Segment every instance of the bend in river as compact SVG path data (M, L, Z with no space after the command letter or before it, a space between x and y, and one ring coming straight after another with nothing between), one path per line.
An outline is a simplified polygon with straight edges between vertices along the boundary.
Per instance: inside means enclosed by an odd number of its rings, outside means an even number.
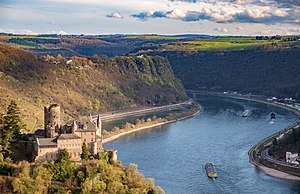
M159 185L168 193L176 194L187 193L270 193L300 193L300 183L271 177L258 170L250 164L247 154L250 148L264 138L292 124L297 121L297 117L292 113L281 108L260 103L223 97L218 97L202 95L197 98L202 107L201 113L192 118L163 126L159 128L151 129L128 135L106 144L105 148L109 149L113 148L118 150L119 158L123 164L136 163L140 171L147 177L153 177L158 185ZM208 162L212 162L216 166L219 177L215 180L210 179L206 176L204 165ZM277 116L277 123L270 124L270 112L275 112ZM249 116L243 119L242 115L244 110L249 110Z

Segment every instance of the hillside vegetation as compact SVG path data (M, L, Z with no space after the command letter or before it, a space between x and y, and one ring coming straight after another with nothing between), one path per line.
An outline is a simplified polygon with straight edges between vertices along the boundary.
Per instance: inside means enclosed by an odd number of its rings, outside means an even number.
M74 57L69 61L60 55L56 57L49 56L39 57L23 50L12 47L7 44L0 44L0 105L1 109L7 106L10 100L14 99L20 107L22 115L29 130L42 126L43 116L43 106L55 102L60 104L63 109L65 121L70 116L75 116L80 114L97 113L106 111L151 104L166 104L186 100L186 95L179 80L175 78L168 62L164 58L157 56L152 57L144 55L139 57L131 56L111 58L105 57L95 57L91 58L81 57Z
M300 100L300 50L299 46L294 48L262 49L252 49L232 51L175 51L153 52L154 56L158 54L167 58L171 65L175 74L182 82L186 89L193 89L207 91L215 91L219 92L228 91L236 91L244 93L262 94L267 96L290 97Z

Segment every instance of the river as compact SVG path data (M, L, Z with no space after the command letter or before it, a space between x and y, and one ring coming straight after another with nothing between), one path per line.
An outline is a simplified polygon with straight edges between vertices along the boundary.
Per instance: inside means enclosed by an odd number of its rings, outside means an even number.
M118 158L123 164L127 166L131 163L138 164L138 170L147 177L155 178L156 185L161 186L167 194L222 193L270 193L274 194L278 193L300 193L300 183L271 177L258 170L250 164L247 153L252 146L264 138L288 126L297 121L297 117L292 113L277 107L251 101L241 100L223 97L208 96L202 95L196 97L201 105L201 112L194 117L189 119L170 124L157 128L147 130L128 135L107 144L103 147L110 149L114 148L118 150ZM210 179L206 176L204 165L208 162L212 162L216 166L219 176L216 180ZM277 122L270 125L270 113L275 111L277 118ZM245 109L249 110L249 115L246 119L241 116Z

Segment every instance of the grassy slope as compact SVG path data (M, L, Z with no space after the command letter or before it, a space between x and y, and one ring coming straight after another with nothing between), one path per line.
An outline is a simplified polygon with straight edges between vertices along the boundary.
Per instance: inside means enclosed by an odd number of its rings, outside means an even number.
M54 59L46 63L43 58L35 56L28 52L14 48L6 44L0 44L0 104L2 113L11 99L16 100L21 109L22 114L29 130L42 126L43 116L43 106L55 102L61 104L64 112L64 119L66 120L71 116L81 114L96 113L108 110L139 106L147 102L167 103L187 99L180 82L174 77L170 66L165 59L158 57L149 57L139 58L135 57L101 58L92 58L93 62L85 58L74 57L72 63L67 65L64 59ZM53 60L59 64L52 64Z
M231 37L227 38L223 38L207 39L202 39L186 41L181 42L164 44L162 49L164 50L183 51L199 51L220 50L243 50L256 47L260 47L268 45L271 45L275 43L279 45L285 45L300 44L300 41L283 42L278 40L271 41L267 40L256 40L255 37Z

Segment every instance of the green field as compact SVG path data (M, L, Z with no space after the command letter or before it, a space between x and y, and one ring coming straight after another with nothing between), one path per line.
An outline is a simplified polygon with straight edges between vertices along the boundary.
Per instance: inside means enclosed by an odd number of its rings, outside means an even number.
M180 38L174 36L160 35L127 35L129 36L125 36L122 38L135 39L146 39L161 40L175 40Z
M256 47L260 46L271 45L281 45L285 46L294 45L300 45L300 41L292 41L286 42L279 40L256 40L255 37L231 37L227 38L202 39L189 41L180 41L173 43L168 43L163 45L163 49L168 50L189 50L193 51L200 50L204 51L211 50L242 50Z

